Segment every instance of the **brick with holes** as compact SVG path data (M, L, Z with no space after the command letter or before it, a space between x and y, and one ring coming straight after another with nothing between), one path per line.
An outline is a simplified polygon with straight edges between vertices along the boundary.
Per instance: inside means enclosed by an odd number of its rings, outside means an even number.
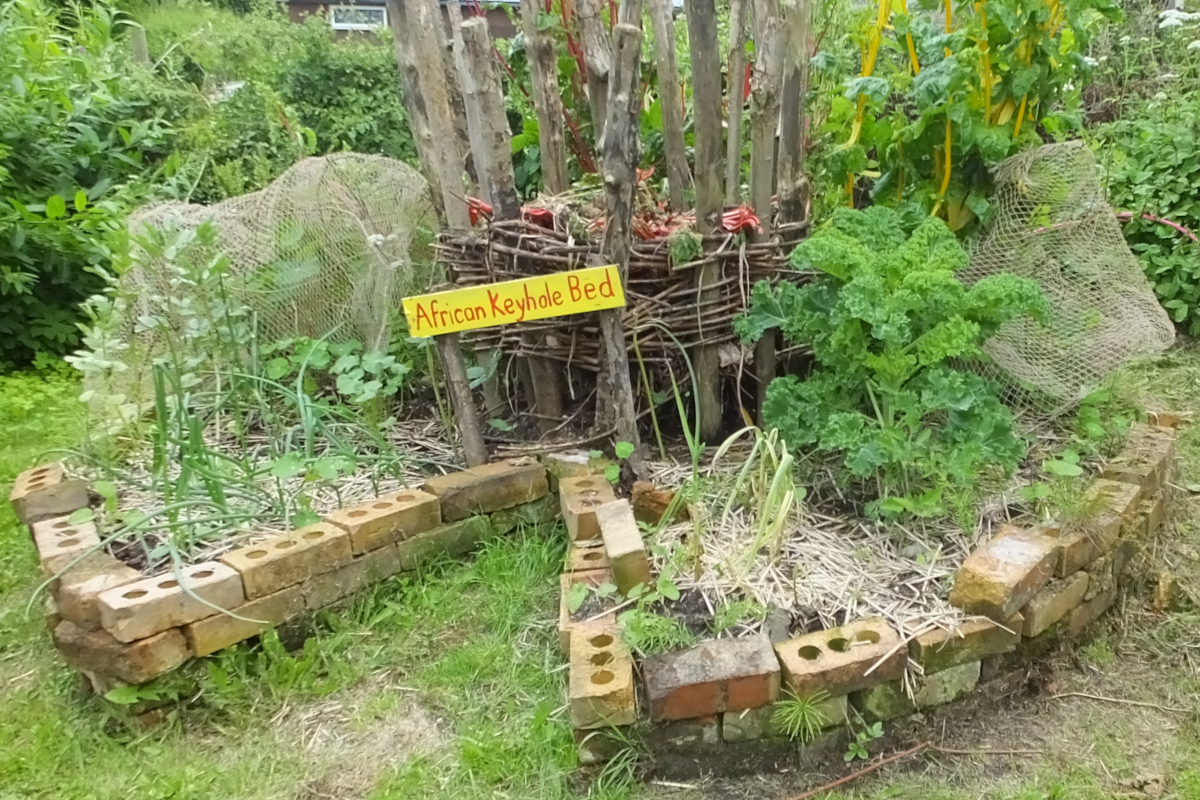
M775 651L782 668L784 685L798 696L811 696L819 690L831 696L838 696L900 678L906 666L908 653L896 631L881 617L874 617L840 627L804 635L775 645Z
M573 542L568 546L565 571L570 573L598 569L608 569L610 565L607 553L601 540L586 539Z
M34 523L31 528L33 538L43 570L48 575L54 575L92 551L100 548L100 539L95 525L89 521L73 525L67 516L63 516Z
M60 576L56 593L60 613L62 618L70 621L83 630L95 630L101 627L99 607L97 601L98 596L105 591L137 581L145 577L141 572L130 567L106 552L102 551L88 554L78 563L67 570Z
M359 554L408 538L436 527L442 523L441 505L437 497L419 490L408 489L351 507L337 510L327 515L324 521L349 532L352 553Z
M616 500L611 484L601 475L564 479L559 482L559 498L562 515L572 541L600 539L600 531L596 516L596 510L602 505Z
M593 588L612 583L613 577L610 569L595 569L570 573L565 573L560 576L560 603L558 629L560 644L564 654L569 654L572 631L583 621L577 622L570 610L569 597L572 585L581 584ZM615 601L610 599L607 604L612 605Z
M89 501L87 486L83 481L67 479L61 462L54 462L30 469L19 474L10 493L10 502L18 518L28 526L46 519L68 515L77 510L88 507Z
M101 592L97 599L102 626L121 642L133 641L216 614L219 609L232 609L242 605L245 599L240 575L232 568L219 562L205 562Z
M234 569L241 575L246 597L250 600L272 594L286 587L305 582L317 575L342 567L351 561L352 556L349 533L328 523L317 523L281 536L274 536L222 555L219 560Z
M569 661L569 701L572 726L577 729L591 729L633 724L636 720L635 696L633 678L633 661L620 639L619 632L611 622L602 621L578 627L572 637Z

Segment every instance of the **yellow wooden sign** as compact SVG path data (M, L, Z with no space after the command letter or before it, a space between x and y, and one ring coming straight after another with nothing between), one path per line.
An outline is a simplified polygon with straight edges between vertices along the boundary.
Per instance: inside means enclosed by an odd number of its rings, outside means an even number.
M611 265L563 272L406 298L402 301L411 336L424 337L599 310L624 307L625 299L617 267Z

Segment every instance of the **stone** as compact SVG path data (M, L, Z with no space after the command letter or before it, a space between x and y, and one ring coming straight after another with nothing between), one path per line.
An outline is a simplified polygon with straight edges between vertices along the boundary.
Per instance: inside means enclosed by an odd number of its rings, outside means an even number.
M705 717L660 723L653 725L646 731L645 742L652 753L660 753L666 751L685 751L690 752L720 747L721 741L721 726L718 716L711 715Z
M563 479L585 477L599 473L603 471L592 465L592 459L590 453L584 450L571 450L553 453L549 453L541 455L541 461L547 472L551 492L559 492L560 483Z
M305 600L302 586L294 585L270 595L260 597L231 610L236 617L220 613L184 626L183 631L194 654L198 657L207 655L252 637L303 613L305 609Z
M608 569L610 565L607 553L601 540L591 539L587 539L572 542L568 545L565 572L575 572L598 569Z
M1141 529L1142 537L1149 541L1155 537L1165 518L1166 505L1163 494L1157 494L1142 501L1139 511L1146 518Z
M240 575L230 567L219 562L205 562L105 591L96 596L103 627L121 642L129 642L148 637L165 630L182 626L217 613L217 609L233 609L243 604L245 599Z
M851 694L850 701L866 722L870 723L886 721L914 713L916 706L914 702L905 691L902 680L894 680L875 685Z
M569 703L572 726L577 729L590 729L634 724L636 714L632 659L621 641L618 629L609 623L577 628L571 639L569 663Z
M9 497L13 510L22 523L30 527L37 522L56 517L68 516L75 511L90 506L87 486L83 481L67 479L62 462L53 462L24 471L17 476Z
M636 586L642 584L649 586L652 579L648 559L642 538L628 500L622 499L599 506L596 511L597 521L618 589L626 596Z
M974 690L980 679L980 662L976 661L958 665L939 672L916 679L917 686L913 698L916 708L926 708L946 704Z
M1114 550L1091 564L1085 570L1089 577L1088 585L1083 598L1085 602L1110 589L1114 586Z
M1024 621L1021 634L1028 638L1037 636L1065 617L1084 600L1084 596L1088 586L1089 577L1086 572L1078 571L1065 578L1052 580L1036 594L1022 610Z
M436 527L442 522L442 504L434 495L414 489L408 489L390 495L382 496L362 504L332 512L325 517L325 521L348 532L353 553L360 554L416 535Z
M561 518L558 499L552 495L548 494L538 500L492 513L490 517L495 532L499 535L504 535L523 526L532 527L554 523Z
M1117 596L1118 588L1114 585L1081 604L1073 610L1067 621L1067 628L1066 633L1071 637L1077 637L1113 605Z
M1024 620L1021 614L1016 614L1002 625L987 619L973 619L962 622L955 631L939 629L922 634L909 642L909 656L922 667L924 674L928 675L990 656L1011 652L1020 640Z
M600 539L600 530L595 511L602 505L616 500L612 486L603 476L585 476L585 477L565 479L559 482L559 499L562 516L566 525L570 540L574 541Z
M484 516L476 516L443 525L400 541L395 545L399 554L401 570L414 570L444 555L461 556L473 550L481 543L495 537L495 532L488 517Z
M357 556L340 568L312 577L301 586L306 608L312 610L326 607L377 582L401 572L400 554L397 545L388 545Z
M102 550L86 556L78 563L66 570L58 580L57 598L59 611L63 619L67 619L83 630L96 630L102 627L99 607L97 601L98 595L107 590L126 585L145 577L141 572L129 566Z
M1124 577L1141 551L1141 546L1137 541L1126 539L1121 541L1113 551L1113 576L1116 581Z
M89 553L100 548L101 542L95 525L91 522L72 524L67 516L43 519L31 525L32 536L44 574L54 576Z
M635 518L640 522L653 525L659 524L675 499L675 491L660 490L652 483L645 481L635 481L631 489L631 499ZM686 505L679 503L674 510L671 522L689 519Z
M762 738L788 738L788 731L784 729L776 714L780 704L776 703L771 705L734 712L726 712L722 717L722 730L723 740L727 742L749 741ZM824 720L821 729L844 724L848 718L848 696L843 695L836 697L826 697L816 703L816 711Z
M594 766L611 760L628 748L632 733L628 727L608 728L573 731L580 766Z
M874 617L837 628L808 634L775 645L775 651L782 668L784 684L797 696L810 697L820 690L831 696L842 695L901 677L907 664L908 653L896 631L881 617Z
M1151 602L1151 606L1156 612L1161 613L1179 610L1184 595L1182 589L1173 574L1166 570L1162 570L1157 574Z
M578 625L572 619L568 601L568 596L572 585L579 584L585 584L590 587L597 587L606 583L612 583L612 572L608 569L598 569L571 573L560 574L560 603L558 628L560 645L564 653L569 655L572 632Z
M191 657L184 635L177 629L169 629L129 643L123 643L104 630L87 631L64 619L55 629L53 639L68 665L77 670L109 677L131 684L141 684L178 667Z
M317 523L280 536L274 536L224 554L218 560L234 569L241 575L246 598L251 600L273 594L289 586L306 582L315 576L348 564L352 558L349 533L336 526L326 523Z
M1174 434L1168 430L1141 422L1131 426L1122 451L1107 463L1101 478L1139 486L1147 496L1154 494L1167 482L1175 454Z
M1060 550L1059 540L1038 533L1005 525L997 535L969 555L958 572L949 599L950 603L969 614L986 616L997 622L1007 621L1022 607L1052 578Z
M440 498L442 519L447 522L461 520L477 514L485 514L534 501L549 493L549 485L545 468L534 458L515 458L500 462L479 466L465 471L429 478L423 490Z
M779 697L780 669L768 636L760 635L707 641L683 651L654 656L643 661L641 666L645 681L646 695L651 721L663 721L712 716L724 712L769 705Z

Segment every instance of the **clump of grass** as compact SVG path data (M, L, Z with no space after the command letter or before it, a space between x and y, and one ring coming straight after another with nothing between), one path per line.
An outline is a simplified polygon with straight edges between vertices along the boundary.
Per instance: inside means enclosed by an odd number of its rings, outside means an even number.
M630 649L645 657L689 647L696 643L696 637L677 620L657 614L644 608L635 608L621 615L620 620L622 624L622 638Z
M767 609L752 598L745 598L727 602L717 608L710 625L713 634L720 634L744 622L760 622L767 617Z
M824 702L828 700L828 694L822 689L804 697L787 690L784 697L776 703L771 719L772 723L789 738L805 744L814 740L818 732L831 722L821 707Z

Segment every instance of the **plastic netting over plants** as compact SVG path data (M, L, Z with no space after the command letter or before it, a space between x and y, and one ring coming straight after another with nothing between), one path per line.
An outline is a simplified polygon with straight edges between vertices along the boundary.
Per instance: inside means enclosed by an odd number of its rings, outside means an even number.
M1029 278L1040 284L1051 310L1046 326L1026 317L1008 322L983 348L1007 377L1009 402L1050 415L1070 407L1101 386L1111 372L1134 357L1164 351L1174 341L1174 326L1158 302L1139 262L1128 248L1111 207L1107 204L1091 150L1079 141L1048 145L1002 161L995 171L994 217L961 277L968 284L988 276L1006 272Z
M150 377L152 365L170 359L187 387L221 374L249 372L248 355L279 341L306 337L334 343L357 339L366 350L386 350L404 295L427 290L441 279L430 252L437 224L424 179L407 164L383 157L346 153L302 160L260 191L207 206L171 202L143 209L128 220L132 243L129 268L109 290L83 304L92 324L85 327L84 348L70 359L85 375L85 397L108 407L105 415L129 422L140 414L152 390Z
M425 181L416 170L401 162L383 157L343 153L300 161L262 190L208 206L171 202L150 207L130 217L129 229L135 236L146 227L197 227L208 220L216 229L218 245L231 261L228 289L256 314L259 340L266 342L299 336L334 340L358 339L370 350L387 346L390 321L405 291L425 287L427 276L416 276L410 268L410 249L417 235L431 236L436 224ZM133 291L162 290L167 270L144 258L123 279Z

